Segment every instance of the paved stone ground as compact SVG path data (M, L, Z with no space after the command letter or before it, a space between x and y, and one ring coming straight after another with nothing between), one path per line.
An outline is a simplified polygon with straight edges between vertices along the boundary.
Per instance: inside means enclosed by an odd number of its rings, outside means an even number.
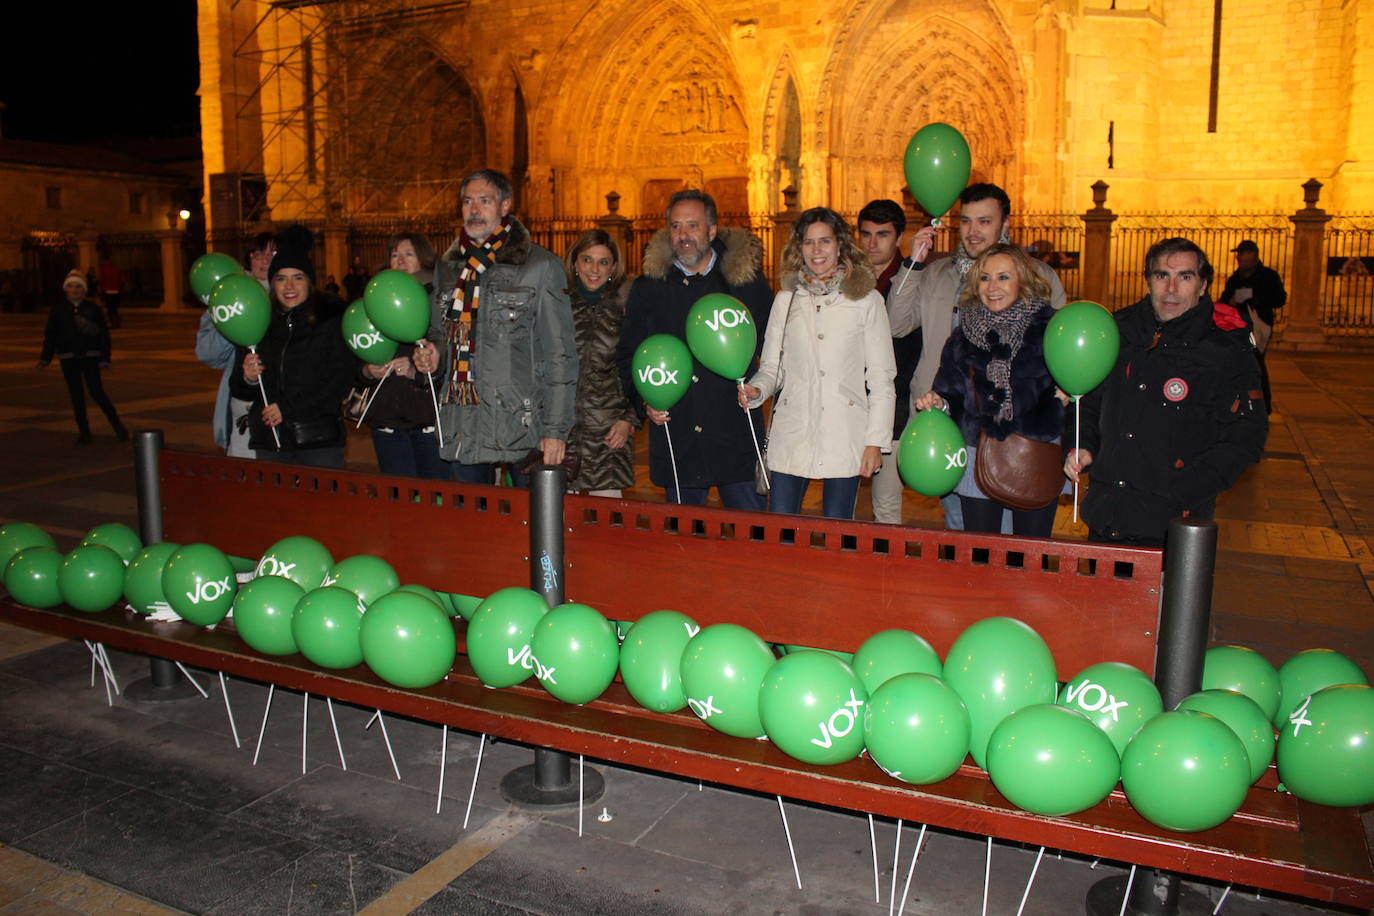
M0 625L0 913L441 913L446 914L883 913L891 897L895 824L877 823L881 903L875 903L868 821L851 814L787 803L804 889L796 889L775 800L604 765L608 793L586 814L579 839L576 810L536 816L507 808L497 789L502 774L531 759L528 748L498 743L484 753L469 827L462 820L479 748L476 736L449 732L442 811L435 813L440 770L440 729L393 717L386 721L402 778L396 778L370 711L334 704L344 758L340 759L325 707L312 699L305 728L301 695L278 690L257 767L250 764L267 691L263 684L227 681L242 748L236 748L215 676L199 673L211 697L152 704L106 697L98 682L92 689L85 647ZM1370 625L1374 499L1371 355L1272 354L1277 409L1265 459L1220 503L1221 537L1213 626L1216 641L1250 644L1278 663L1301 647L1336 646L1374 671L1374 628ZM41 318L0 315L0 522L21 519L42 523L67 547L99 521L135 521L131 456L92 412L96 443L78 449L59 370L35 371ZM212 449L208 421L218 374L196 363L192 350L197 314L161 315L132 311L115 339L115 366L105 381L131 428L161 427L173 448ZM923 914L972 913L980 910L986 845L976 836L929 832L906 911ZM1048 852L1024 909L1025 913L1079 912L1088 886L1123 866ZM1037 850L994 843L989 913L1015 913ZM1234 914L1337 913L1234 889L1222 912ZM934 502L907 493L907 522L934 526L940 517ZM374 468L369 439L356 433L347 448L350 467ZM121 684L147 673L145 659L111 653ZM917 834L909 824L901 835L901 879ZM1064 506L1055 531L1062 537L1082 536ZM657 489L643 485L628 496L661 499ZM1223 888L1199 886L1214 901Z

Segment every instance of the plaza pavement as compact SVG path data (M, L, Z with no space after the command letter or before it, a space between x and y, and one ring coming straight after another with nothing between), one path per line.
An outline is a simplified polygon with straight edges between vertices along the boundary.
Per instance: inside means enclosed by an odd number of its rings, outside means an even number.
M212 697L144 704L91 689L85 647L0 624L0 913L459 913L463 914L882 913L889 910L895 824L880 819L877 826L881 902L875 903L868 821L857 815L788 803L803 885L796 888L774 799L599 764L608 792L587 814L579 839L576 810L536 815L507 807L496 789L502 774L531 759L528 748L496 743L484 755L469 829L461 824L477 752L477 736L450 732L442 812L435 814L440 759L439 728L391 717L387 722L402 778L396 779L370 711L336 704L347 769L340 762L324 709L312 703L304 774L300 694L278 693L259 766L249 766L266 686L230 679L229 688L244 748L236 748L212 674L201 677ZM1257 648L1277 664L1302 647L1336 647L1374 671L1371 535L1374 531L1374 393L1371 354L1277 353L1269 357L1276 407L1264 460L1222 499L1212 637ZM136 523L131 454L92 409L93 445L78 448L59 369L35 370L43 316L0 314L0 523L22 519L43 525L67 548L97 522ZM208 423L219 373L199 365L192 352L198 313L160 314L127 310L105 382L130 429L161 427L171 448L213 449ZM932 831L921 856L906 913L976 913L980 910L985 845L976 837ZM1087 887L1124 866L1051 853L1041 865L1024 913L1080 912ZM1015 913L1037 850L999 843L994 848L989 913ZM1336 912L1234 889L1222 913L1284 914ZM906 522L937 526L937 505L908 491ZM113 667L123 684L147 673L146 659L112 652ZM369 440L361 432L349 438L349 467L375 469ZM641 433L638 499L662 498L647 482ZM1083 536L1065 506L1056 522L1056 536ZM902 835L901 877L917 833L909 824ZM859 518L868 517L866 489L860 496ZM1214 901L1223 888L1198 885Z

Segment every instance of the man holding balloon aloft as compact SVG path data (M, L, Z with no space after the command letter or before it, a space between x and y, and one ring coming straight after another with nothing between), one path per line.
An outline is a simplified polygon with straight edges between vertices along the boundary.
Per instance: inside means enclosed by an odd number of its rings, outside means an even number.
M1268 431L1258 367L1245 320L1230 306L1212 302L1207 289L1214 273L1203 250L1187 239L1171 238L1155 244L1146 255L1144 272L1150 295L1114 315L1120 334L1120 351L1105 380L1084 398L1080 445L1066 458L1065 473L1076 482L1080 473L1089 468L1093 477L1082 506L1093 540L1162 548L1169 520L1179 516L1211 518L1217 496L1231 486L1245 468L1259 460Z

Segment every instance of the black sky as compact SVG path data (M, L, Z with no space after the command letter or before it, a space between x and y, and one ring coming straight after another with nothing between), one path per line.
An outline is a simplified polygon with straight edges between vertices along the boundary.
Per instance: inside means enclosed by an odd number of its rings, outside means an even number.
M196 15L196 0L147 0L141 3L72 3L59 0L38 0L20 4L7 4L0 22L6 52L0 55L0 101L7 107L0 118L5 138L62 142L87 142L119 137L186 137L198 131Z

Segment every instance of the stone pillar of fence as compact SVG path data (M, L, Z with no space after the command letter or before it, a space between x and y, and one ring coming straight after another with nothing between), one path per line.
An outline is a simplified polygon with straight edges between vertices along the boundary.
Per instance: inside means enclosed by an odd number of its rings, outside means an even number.
M98 264L97 243L98 245L99 234L94 227L94 221L86 218L83 222L83 227L76 235L78 247L78 266L84 273Z
M1285 349L1298 349L1323 345L1325 338L1321 321L1321 289L1325 260L1324 231L1330 216L1317 206L1322 183L1313 178L1302 184L1305 206L1288 218L1295 228L1288 302L1288 321L1286 326L1275 338L1274 344Z
M22 235L0 236L0 271L22 270L23 266L23 243L24 239Z
M1105 204L1109 187L1104 181L1099 180L1092 185L1094 206L1082 215L1085 231L1084 248L1081 260L1081 278L1080 295L1082 299L1099 303L1111 309L1115 306L1111 299L1111 251L1112 227L1117 217Z
M331 274L341 285L348 270L350 260L348 245L349 228L343 218L342 205L337 202L329 204L329 218L322 230L324 245L324 272L317 280L322 288ZM370 273L376 266L368 265Z
M596 226L607 233L620 247L622 254L622 259L627 258L633 242L633 230L631 220L621 214L619 210L621 196L613 190L605 195L607 206L607 213L596 220Z
M798 205L798 189L790 185L782 190L784 208L772 216L774 227L772 238L772 251L766 251L765 256L775 267L779 266L782 253L791 238L793 227L800 213Z
M157 233L159 243L163 293L163 299L158 308L165 310L175 310L183 307L183 297L186 280L186 269L183 256L183 232L179 225L180 217L176 211L169 211L168 216L168 228Z

